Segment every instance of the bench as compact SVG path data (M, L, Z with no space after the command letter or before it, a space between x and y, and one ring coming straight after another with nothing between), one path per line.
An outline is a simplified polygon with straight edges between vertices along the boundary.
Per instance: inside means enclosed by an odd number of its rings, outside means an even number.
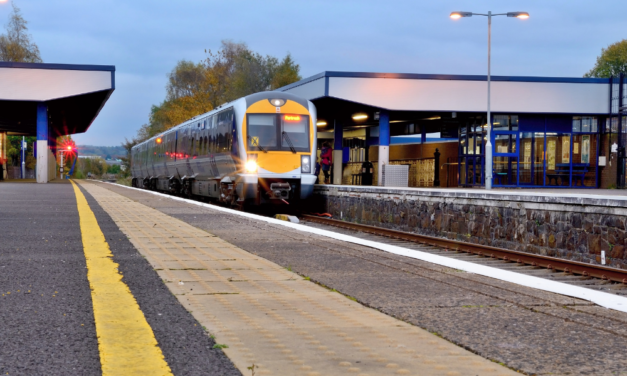
M494 172L493 174L493 178L496 180L498 180L498 185L507 185L509 184L508 177L509 174L506 172ZM503 182L504 180L505 184Z
M564 185L563 183L564 181L568 182L570 174L570 163L563 163L561 164L556 164L554 172L552 173L547 172L546 175L548 182L549 186L554 179L555 181L555 185ZM585 174L589 171L590 165L581 163L572 163L572 174L573 186L575 186L578 180L583 187L584 183Z

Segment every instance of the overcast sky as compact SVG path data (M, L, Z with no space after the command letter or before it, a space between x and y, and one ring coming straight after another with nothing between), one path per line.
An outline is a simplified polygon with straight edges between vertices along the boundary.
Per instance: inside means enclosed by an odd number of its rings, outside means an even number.
M139 127L147 121L151 105L160 103L165 97L166 74L182 59L198 62L205 57L204 49L218 50L223 39L247 43L252 50L280 57L290 52L301 68L301 76L306 77L328 70L349 71L457 74L486 74L487 22L486 17L474 17L453 21L448 16L453 9L484 13L488 12L528 11L532 17L525 21L503 17L493 18L492 71L494 75L543 76L565 76L580 77L592 67L602 48L627 37L627 23L624 18L627 2L623 0L584 1L580 0L473 1L359 0L179 0L175 1L147 0L120 1L116 0L87 1L81 0L11 0L0 4L0 24L5 25L11 10L10 1L20 7L45 63L116 65L116 89L97 119L86 133L74 136L78 144L113 146L134 135Z

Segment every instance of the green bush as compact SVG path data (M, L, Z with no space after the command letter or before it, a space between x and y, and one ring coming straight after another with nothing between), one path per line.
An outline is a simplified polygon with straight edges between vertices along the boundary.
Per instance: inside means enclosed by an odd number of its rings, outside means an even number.
M107 173L112 174L119 174L120 172L120 165L112 165L108 167L107 172Z

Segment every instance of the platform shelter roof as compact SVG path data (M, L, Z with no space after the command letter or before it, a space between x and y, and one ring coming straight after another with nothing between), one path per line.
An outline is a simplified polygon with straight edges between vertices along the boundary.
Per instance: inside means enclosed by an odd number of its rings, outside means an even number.
M353 113L362 112L369 114L382 110L389 110L391 122L396 121L451 117L450 113L485 113L487 109L487 75L451 75L351 72L326 71L278 89L298 95L315 102L320 119L342 119L344 127L352 125L350 119ZM609 109L609 79L587 78L548 77L491 76L491 108L494 113L526 114L559 114L596 115L607 114Z
M43 102L47 104L51 135L58 136L85 132L95 119L115 88L115 66L29 63L0 62L0 132L23 135L35 135L37 127L37 103Z

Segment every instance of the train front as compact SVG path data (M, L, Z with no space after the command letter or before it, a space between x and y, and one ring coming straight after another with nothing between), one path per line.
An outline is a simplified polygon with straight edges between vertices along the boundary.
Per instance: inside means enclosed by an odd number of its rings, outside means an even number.
M238 121L241 138L238 143L244 147L240 153L242 168L236 182L237 197L244 198L252 204L294 204L311 196L316 178L314 175L316 151L316 134L314 126L316 119L316 110L313 103L297 96L279 92L263 92L246 97L246 110Z

